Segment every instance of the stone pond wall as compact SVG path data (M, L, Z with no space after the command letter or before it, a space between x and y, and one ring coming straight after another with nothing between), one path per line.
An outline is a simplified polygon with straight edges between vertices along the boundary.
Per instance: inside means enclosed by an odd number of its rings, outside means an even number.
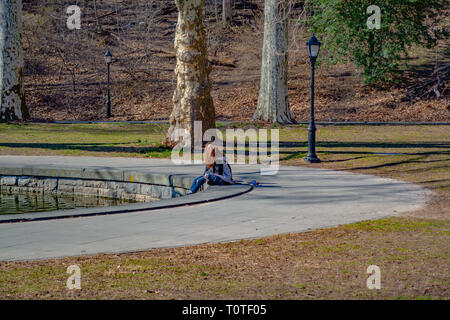
M85 195L97 197L117 198L141 201L149 201L157 199L167 199L183 195L188 191L182 188L151 184L135 182L107 181L72 178L46 177L22 176L0 175L0 188L1 192L26 193L24 192L57 194L66 195Z

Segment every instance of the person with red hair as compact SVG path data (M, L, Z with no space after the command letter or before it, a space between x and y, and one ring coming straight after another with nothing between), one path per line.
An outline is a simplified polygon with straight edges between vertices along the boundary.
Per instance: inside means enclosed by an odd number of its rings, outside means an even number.
M210 185L226 185L232 183L232 174L230 165L228 164L225 156L220 156L219 154L220 152L218 147L212 143L208 143L205 148L205 159L206 167L203 175L196 178L193 183L188 194L196 193L200 189L202 185L206 182Z

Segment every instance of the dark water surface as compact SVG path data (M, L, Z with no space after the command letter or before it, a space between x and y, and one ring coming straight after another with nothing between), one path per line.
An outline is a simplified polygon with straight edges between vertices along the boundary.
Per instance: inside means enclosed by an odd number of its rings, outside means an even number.
M41 193L7 193L3 190L0 194L0 215L15 214L19 214L49 211L71 209L78 208L101 207L130 203L135 203L136 201L131 200L84 196L76 196L56 195Z

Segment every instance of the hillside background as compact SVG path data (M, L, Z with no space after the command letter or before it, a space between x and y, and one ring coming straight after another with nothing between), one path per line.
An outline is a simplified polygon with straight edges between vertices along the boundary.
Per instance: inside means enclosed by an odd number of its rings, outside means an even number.
M112 74L112 89L113 103L111 120L168 120L172 107L172 96L175 86L173 41L178 11L173 0L97 0L94 8L94 1L78 1L82 14L82 29L71 31L66 27L66 9L74 1L24 0L24 22L25 86L32 120L105 120L106 68L103 56L107 48L113 53ZM443 98L437 99L432 96L411 95L411 88L419 86L430 78L436 65L448 65L450 61L450 42L446 39L433 49L411 48L411 57L405 60L406 77L401 84L380 88L362 85L362 78L352 64L341 65L330 67L322 63L317 69L316 84L316 121L449 121L450 111L447 91ZM224 27L221 22L221 4L212 0L205 0L205 23L212 66L213 97L218 121L250 121L257 104L263 31L263 0L234 0L233 21L231 26ZM304 44L310 35L292 24L290 35L291 47L289 59L289 91L291 108L298 122L309 120L310 65ZM448 25L448 12L443 12L442 25ZM293 11L293 18L301 6L300 2Z

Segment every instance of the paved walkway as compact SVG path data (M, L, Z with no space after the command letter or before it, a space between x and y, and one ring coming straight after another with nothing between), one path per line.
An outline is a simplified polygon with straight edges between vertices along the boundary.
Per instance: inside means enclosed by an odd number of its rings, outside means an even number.
M109 215L8 224L0 224L0 260L17 260L38 259L101 253L125 252L167 247L172 247L261 237L283 233L298 232L388 216L421 208L429 192L416 185L372 176L303 167L281 167L277 176L260 176L259 166L243 165L233 165L233 178L248 181L258 178L263 184L248 193L225 200L193 206ZM56 168L132 169L136 171L160 173L199 175L202 171L202 165L175 166L168 160L116 158L69 157L40 157L0 156L0 167L11 166L49 166Z

